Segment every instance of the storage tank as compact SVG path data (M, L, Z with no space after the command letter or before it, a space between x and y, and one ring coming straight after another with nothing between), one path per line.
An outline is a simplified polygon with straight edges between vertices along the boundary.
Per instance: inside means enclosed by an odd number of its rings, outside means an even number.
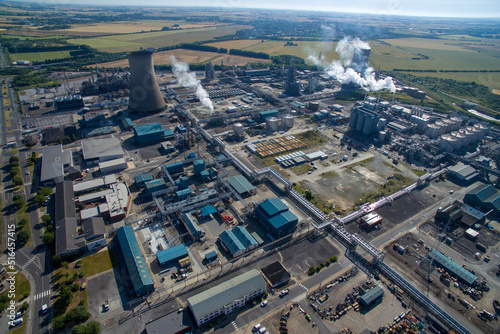
M369 135L373 132L372 129L377 126L376 125L375 120L375 116L373 115L367 115L364 122L362 134Z
M357 131L361 132L363 129L365 118L365 113L361 112L359 112L356 124L356 131Z
M268 117L267 119L266 117L266 122L267 128L268 130L273 132L278 130L280 121L278 118L274 117Z
M387 136L387 132L385 131L380 131L379 134L379 139L382 141L380 142L385 142Z
M330 114L328 110L322 109L324 110L320 110L320 112L323 116L323 118L327 118Z
M485 125L481 123L477 124L476 124L473 126L479 130L479 140L481 140L485 137L489 130L489 128Z
M436 124L437 130L437 132L438 136L444 134L442 133L446 133L445 132L446 125L441 121L436 121L435 126Z
M153 112L165 109L166 105L156 79L153 61L153 51L142 50L140 51L132 52L128 54L128 58L130 70L130 90L128 108L133 112Z
M319 102L309 102L309 109L313 111L317 111L319 108Z
M464 146L465 136L463 136L460 132L456 131L455 131L450 134L457 140L457 148L460 148Z
M442 135L440 138L438 145L438 147L442 150L446 152L450 152L454 150L454 145L456 144L452 143L457 140L448 135Z
M467 146L471 143L472 135L468 130L464 129L460 129L459 132L464 138L463 143L463 147Z
M233 125L233 130L235 135L239 137L243 137L244 135L244 128L243 124L239 123L237 123Z
M383 118L380 118L378 122L377 129L380 130L384 129L385 128L387 123L387 119Z
M434 124L427 124L424 134L428 137L432 139L436 138L439 136L439 132L440 128L438 125Z
M349 126L350 128L354 129L356 128L359 112L355 107L354 109L352 109L350 117Z
M285 127L288 129L293 127L294 123L294 117L290 115L285 115L283 118L283 122Z
M448 133L452 131L452 121L451 121L448 119L443 119L442 122L445 126L445 133Z
M454 116L455 117L451 117L450 119L453 123L453 130L455 131L459 129L462 123L462 119L460 117Z
M479 129L473 126L470 126L466 128L468 129L466 130L470 131L473 135L473 143L477 143L475 142L479 141L480 131Z

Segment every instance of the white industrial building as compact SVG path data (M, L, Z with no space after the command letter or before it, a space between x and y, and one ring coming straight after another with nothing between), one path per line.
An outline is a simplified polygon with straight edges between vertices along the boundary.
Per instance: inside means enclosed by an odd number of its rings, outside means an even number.
M245 273L204 291L198 294L188 298L188 304L198 326L211 320L221 315L226 315L245 305L250 300L263 294L266 290L266 282L260 272L256 268Z
M122 148L121 144L118 138L103 138L101 139L85 139L81 141L83 158L86 162L88 166L92 166L96 165L101 162L119 159L124 157L124 152Z

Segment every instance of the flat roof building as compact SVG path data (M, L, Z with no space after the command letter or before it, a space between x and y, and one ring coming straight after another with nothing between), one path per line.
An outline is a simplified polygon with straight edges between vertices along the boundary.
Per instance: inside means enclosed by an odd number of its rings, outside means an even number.
M181 312L179 312L176 309L175 311L160 317L145 324L146 334L182 334L187 332L193 329L193 325L190 317L186 309Z
M226 315L245 305L250 300L263 294L266 289L266 282L259 271L252 269L247 272L206 290L187 299L189 307L193 314L196 322L198 326L211 320L221 315Z
M187 212L188 213L183 213L181 216L182 220L184 223L192 238L197 239L203 237L205 234L204 228L200 227L196 219L191 213Z
M290 281L291 277L290 273L289 273L278 260L261 269L262 272L272 288L275 288L286 284Z
M121 144L118 138L102 138L98 139L84 139L81 141L82 151L83 157L87 164L93 165L102 162L118 159L124 157L124 152L122 148Z
M109 173L117 172L128 168L128 164L124 157L116 159L102 162L99 162L99 169L102 174Z
M73 164L72 159L72 153L70 150L64 151L63 148L63 144L43 148L42 158L41 175L40 180L43 184L48 186L52 186L56 183L63 181L65 171Z
M255 212L256 217L270 234L277 238L281 237L293 231L296 227L298 223L298 217L290 211L287 205L278 198L271 198L273 199L268 199L262 202L256 207Z
M56 184L55 201L55 226L55 254L64 257L80 252L85 245L85 239L83 238L75 239L78 237L77 230L76 208L75 206L73 190L73 185L71 181L63 181Z
M227 178L227 180L232 187L241 195L249 192L255 190L255 187L242 175L238 175Z
M138 297L154 291L155 287L149 268L138 243L133 230L132 226L122 226L117 231L117 236L122 254L135 292Z
M133 127L134 135L137 144L144 144L163 141L174 137L174 132L170 129L163 129L159 123L155 122L156 123L151 123L147 124L139 125Z
M157 259L161 267L162 266L163 266L171 264L179 260L188 256L188 251L186 248L184 244L180 244L173 247L160 251L156 253Z
M145 183L153 180L153 178L151 174L149 173L144 173L134 177L134 181L136 186L139 188L143 186L144 186Z

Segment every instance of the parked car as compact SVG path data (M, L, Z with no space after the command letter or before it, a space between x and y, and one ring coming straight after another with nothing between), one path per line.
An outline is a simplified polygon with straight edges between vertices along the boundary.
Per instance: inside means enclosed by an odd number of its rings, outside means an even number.
M289 289L285 289L280 292L280 297L284 297L285 296L289 293Z
M268 305L268 301L266 301L268 300L264 301L261 303L261 307L264 307Z
M20 318L13 320L11 324L10 323L10 327L14 327L19 325L22 324L23 320L23 318Z

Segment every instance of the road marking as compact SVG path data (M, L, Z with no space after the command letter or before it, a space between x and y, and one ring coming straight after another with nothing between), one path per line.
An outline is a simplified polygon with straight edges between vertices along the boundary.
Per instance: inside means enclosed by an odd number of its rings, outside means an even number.
M52 291L48 290L41 293L39 293L34 297L34 301L35 301L44 297L49 296L50 296L51 292Z
M238 327L234 321L232 321L232 324L235 330L237 331L238 329Z
M310 290L301 283L298 285L304 289L305 290L307 291Z
M306 294L305 292L301 294L292 300L296 303L299 303L300 302L306 298Z
M22 269L26 269L27 266L36 260L37 260L37 256L35 256L31 257L28 261L29 262L27 262L21 266Z

